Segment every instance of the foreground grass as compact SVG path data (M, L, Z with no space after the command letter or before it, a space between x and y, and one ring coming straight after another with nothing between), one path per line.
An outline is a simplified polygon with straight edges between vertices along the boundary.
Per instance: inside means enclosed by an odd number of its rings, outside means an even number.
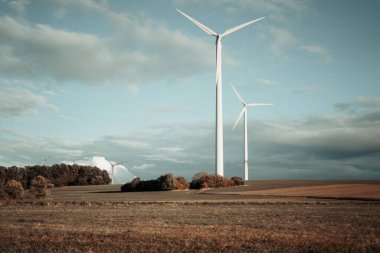
M12 205L0 207L0 252L195 252L331 252L380 252L380 202L354 202L344 201L327 203L270 203L238 202L157 202L139 203L135 202L83 203L59 203L40 206L29 204Z

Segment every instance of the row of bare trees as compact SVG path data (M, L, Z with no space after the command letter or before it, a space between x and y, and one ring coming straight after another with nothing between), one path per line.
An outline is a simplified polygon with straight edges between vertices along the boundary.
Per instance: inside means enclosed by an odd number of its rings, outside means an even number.
M71 185L90 185L109 184L111 180L107 171L98 168L93 166L89 166L60 164L56 164L51 166L40 166L38 165L34 166L18 167L14 166L8 168L0 167L0 185L3 185L7 181L12 179L20 182L25 189L29 189L33 179L38 176L42 176L56 187Z

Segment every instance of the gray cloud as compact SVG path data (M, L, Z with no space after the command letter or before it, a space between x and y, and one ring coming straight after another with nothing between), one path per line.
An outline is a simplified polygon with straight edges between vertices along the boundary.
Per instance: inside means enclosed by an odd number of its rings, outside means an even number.
M359 97L355 100L347 103L339 103L335 104L335 108L339 110L345 111L349 110L364 109L369 109L380 108L380 98L376 97Z
M6 2L10 7L10 8L19 13L23 13L26 12L27 6L30 2L29 0L5 0L2 2Z
M118 13L92 1L76 2L64 1L68 12L70 7L78 6L97 13L105 20L112 21L114 25L107 36L100 37L92 34L62 30L46 25L39 24L35 25L6 16L0 16L0 52L5 56L0 59L0 72L4 77L33 78L50 78L59 82L76 81L86 84L99 84L116 82L131 85L140 85L156 80L168 80L185 78L195 73L202 73L210 70L214 63L212 55L212 44L194 37L186 35L178 31L171 31L166 25L155 23L148 19L135 17L124 13Z
M3 117L16 117L31 113L34 114L38 113L38 110L42 108L47 108L57 110L57 107L49 103L48 99L46 94L39 94L30 90L24 88L18 87L13 87L6 84L0 87L0 115Z
M313 165L315 163L323 164L332 170L327 173L337 173L342 176L370 178L370 175L379 176L380 170L376 169L376 165L380 160L380 131L378 117L367 117L369 115L379 115L379 112L370 113L364 112L354 115L324 116L310 117L302 121L291 122L279 124L271 124L256 134L259 143L264 142L268 149L277 154L277 161L279 156L282 162L292 163L294 161L304 164L303 169L308 167L312 170L322 167ZM363 124L362 118L366 116L368 120Z
M207 0L209 1L195 0L190 1L184 0L173 0L173 2L176 6L180 5L185 6L201 6L204 11L205 6L209 9L222 6L230 13L235 13L243 11L255 12L259 12L273 20L280 22L286 21L287 13L289 12L293 13L302 14L310 10L311 8L311 0L290 0L286 1L276 0L259 0L255 1L247 0Z
M274 178L357 179L380 178L380 171L378 165L380 161L380 110L366 109L355 114L325 115L313 115L301 120L264 121L254 120L249 120L249 146L250 168L252 178ZM49 156L50 163L64 161L73 161L96 154L117 162L127 160L126 166L133 174L146 178L154 178L166 172L171 172L191 178L197 171L214 172L214 124L204 123L180 124L175 125L169 124L143 128L127 134L118 134L108 135L90 142L79 142L32 136L21 131L1 129L0 144L1 161L11 161L25 163L40 163L44 157ZM226 124L225 129L225 176L243 175L242 157L243 153L243 128L238 126L233 132L230 124Z

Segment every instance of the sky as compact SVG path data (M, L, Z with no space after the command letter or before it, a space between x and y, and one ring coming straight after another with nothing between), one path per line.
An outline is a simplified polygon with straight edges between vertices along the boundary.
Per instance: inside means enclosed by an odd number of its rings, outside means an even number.
M215 172L215 39L205 33L175 10L181 10L218 33L237 25L261 17L267 18L223 38L223 107L224 129L224 171L226 176L243 176L243 125L241 121L233 131L232 127L242 107L229 84L233 84L247 102L273 103L274 106L251 108L248 113L249 167L250 179L380 179L380 35L378 31L380 2L376 0L357 1L269 0L164 0L160 1L54 0L0 0L0 165L8 167L41 164L70 163L91 164L110 171L111 163L125 162L116 166L116 182L123 183L137 176L148 180L169 172L190 178L198 171Z

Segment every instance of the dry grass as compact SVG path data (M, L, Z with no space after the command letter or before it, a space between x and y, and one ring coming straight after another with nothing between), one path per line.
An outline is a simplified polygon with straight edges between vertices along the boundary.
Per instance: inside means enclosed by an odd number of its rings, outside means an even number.
M250 251L267 252L280 251L303 252L311 250L318 251L330 251L375 252L380 250L380 236L379 205L318 205L305 204L301 205L281 204L195 203L141 203L105 205L51 206L28 206L26 211L25 207L15 206L3 208L0 213L0 235L2 239L1 252L15 251L58 252L76 251L115 252L168 252L199 251L203 252L238 251Z
M312 186L294 187L277 189L263 190L254 191L234 192L228 194L258 195L264 195L287 196L300 196L313 197L324 198L322 197L331 198L345 198L368 199L376 199L380 200L380 184L333 184L335 185Z
M53 189L52 196L48 202L31 201L5 202L0 206L0 252L380 252L380 201L331 200L309 199L294 197L266 197L256 196L199 194L199 191L151 193L122 193L114 192L120 186L69 187Z

